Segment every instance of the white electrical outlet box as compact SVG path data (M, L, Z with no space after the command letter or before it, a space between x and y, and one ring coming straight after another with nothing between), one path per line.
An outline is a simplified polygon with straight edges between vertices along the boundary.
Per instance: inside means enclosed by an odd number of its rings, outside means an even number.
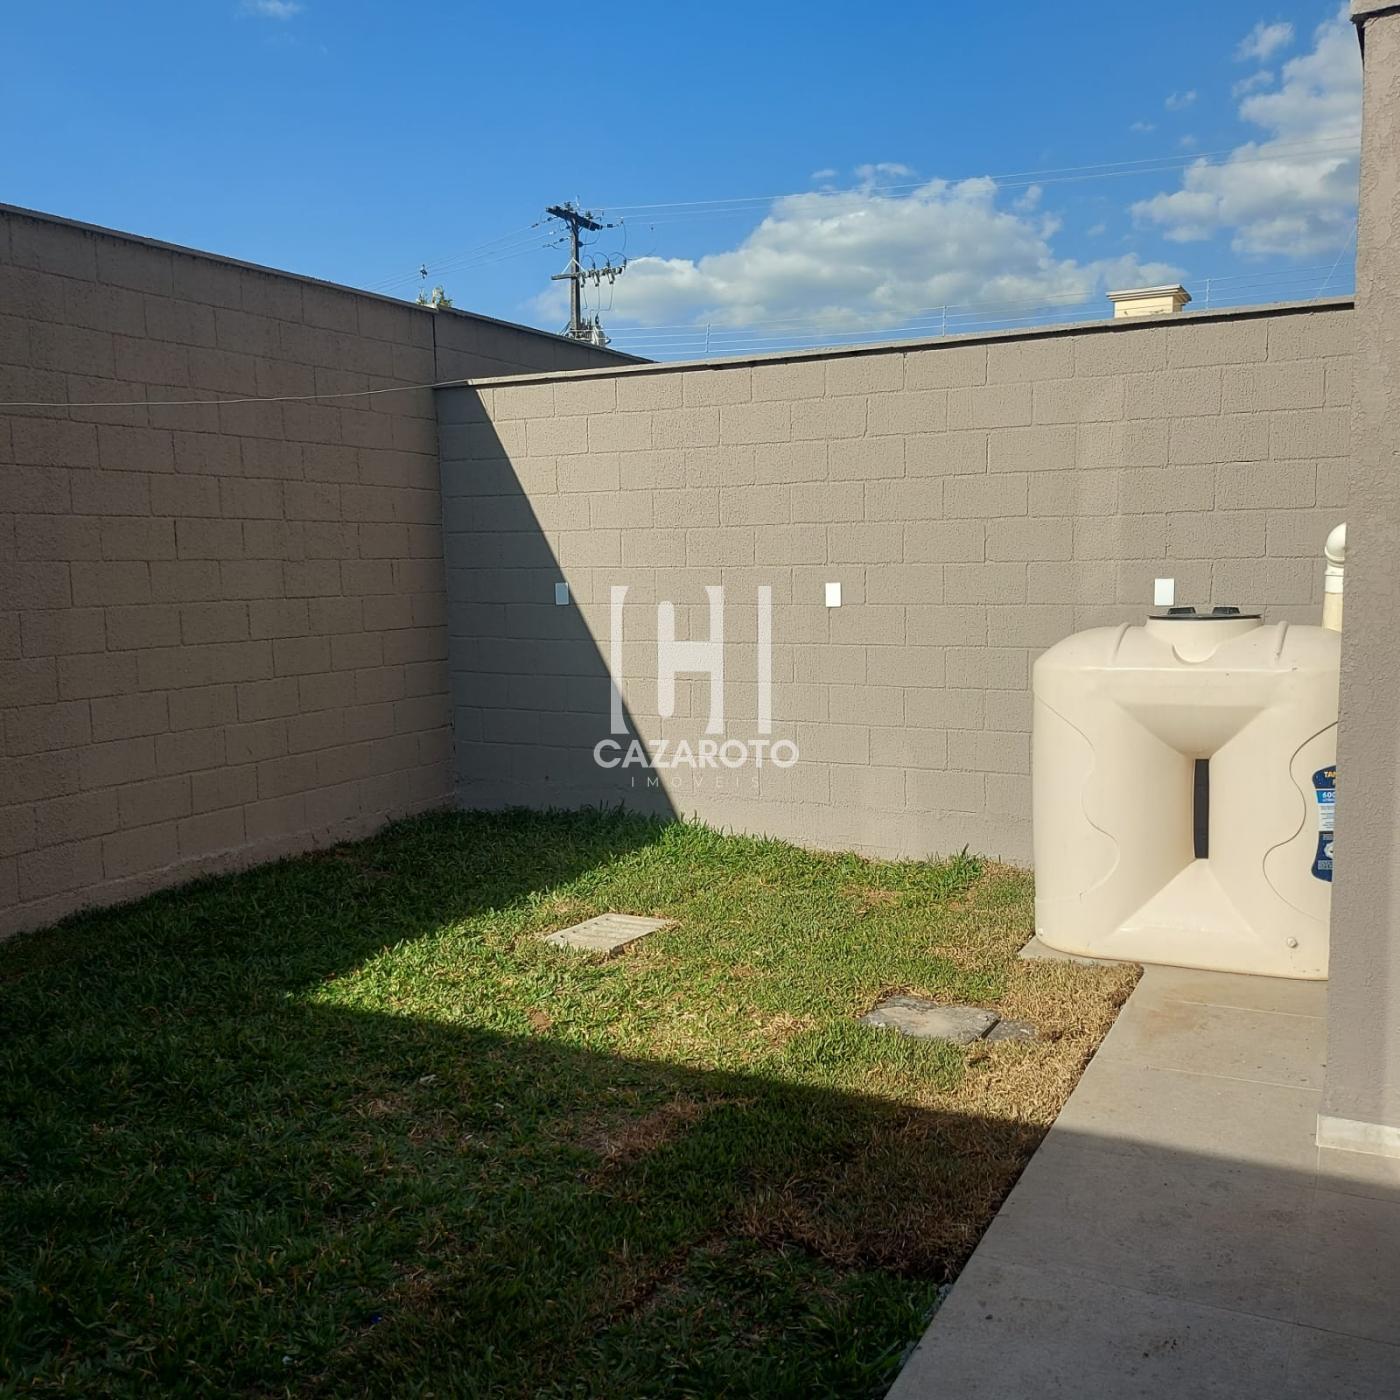
M842 602L841 589L841 582L825 582L825 605L829 608L840 607Z
M1175 604L1175 578L1167 578L1156 578L1154 582L1154 606L1169 607Z
M554 586L554 600L556 605L567 605L570 601L570 588L568 582L556 582Z

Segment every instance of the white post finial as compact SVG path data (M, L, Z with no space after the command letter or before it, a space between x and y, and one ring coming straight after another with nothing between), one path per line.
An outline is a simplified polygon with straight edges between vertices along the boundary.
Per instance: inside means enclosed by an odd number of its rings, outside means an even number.
M1335 527L1328 534L1324 549L1326 564L1324 572L1324 592L1322 626L1330 630L1342 631L1344 571L1346 552L1346 525L1344 521Z

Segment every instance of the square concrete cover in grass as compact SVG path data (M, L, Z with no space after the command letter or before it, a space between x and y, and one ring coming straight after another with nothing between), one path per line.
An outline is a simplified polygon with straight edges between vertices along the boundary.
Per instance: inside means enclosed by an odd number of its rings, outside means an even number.
M585 921L545 936L544 941L556 946L573 948L609 955L649 933L672 926L676 921L612 913L608 913Z

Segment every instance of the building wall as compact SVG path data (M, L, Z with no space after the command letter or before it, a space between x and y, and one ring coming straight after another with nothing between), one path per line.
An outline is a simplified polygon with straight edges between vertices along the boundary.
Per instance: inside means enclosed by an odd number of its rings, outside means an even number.
M1273 619L1318 620L1322 542L1346 504L1353 331L1348 303L1313 305L975 338L930 346L492 382L439 392L458 796L466 805L638 802L819 845L891 853L973 849L1023 862L1029 858L1030 665L1038 651L1079 628L1141 618L1158 575L1175 576L1178 602L1263 607ZM609 590L625 583L623 685L633 728L649 739L698 741L707 727L708 683L682 680L671 718L658 714L655 603L675 601L678 637L708 636L707 584L726 588L726 734L756 734L756 587L773 589L773 739L795 739L801 759L789 769L676 770L653 789L640 769L599 769L591 751L608 733ZM842 584L843 606L824 607L825 583ZM568 608L553 604L556 580L573 590Z
M1371 0L1354 0L1352 10L1365 32L1363 126L1357 253L1357 369L1342 661L1339 779L1342 818L1333 912L1327 1074L1319 1142L1400 1156L1400 683L1400 577L1400 229L1400 9Z
M87 902L109 902L202 871L248 862L369 829L391 816L444 800L450 786L445 614L435 415L430 389L316 400L455 377L618 362L622 358L481 318L437 312L5 207L0 210L0 400L52 403L288 397L286 401L175 407L0 407L0 933L45 923Z

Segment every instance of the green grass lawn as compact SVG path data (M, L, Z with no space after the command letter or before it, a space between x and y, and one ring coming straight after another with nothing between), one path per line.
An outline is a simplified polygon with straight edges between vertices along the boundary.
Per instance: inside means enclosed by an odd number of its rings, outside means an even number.
M0 947L0 1390L29 1393L615 1397L879 1395L1069 1090L1131 984L1131 974L1016 961L1031 926L1030 876L963 857L939 863L880 863L609 813L432 814L367 841L84 916ZM891 989L996 1007L1040 1025L1042 1042L953 1049L865 1028L856 1019ZM538 936L608 909L677 920L609 961L543 945Z

